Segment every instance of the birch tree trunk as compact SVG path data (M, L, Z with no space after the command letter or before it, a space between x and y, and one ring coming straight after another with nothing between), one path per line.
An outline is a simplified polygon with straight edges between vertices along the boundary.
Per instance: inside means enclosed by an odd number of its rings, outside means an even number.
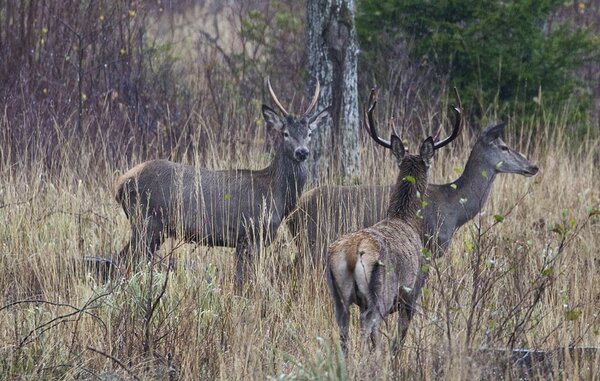
M357 59L358 47L354 22L355 0L307 0L307 22L310 78L312 90L316 77L320 81L322 88L318 106L322 108L331 105L331 125L323 126L315 131L312 142L313 160L309 166L313 183L320 178L340 177L346 183L354 181L360 175L359 132L360 127L358 109L357 84Z

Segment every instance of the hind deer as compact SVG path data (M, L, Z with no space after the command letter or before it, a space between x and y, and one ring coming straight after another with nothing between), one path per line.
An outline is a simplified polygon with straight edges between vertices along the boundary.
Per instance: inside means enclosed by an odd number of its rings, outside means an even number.
M428 181L428 176L434 152L453 141L460 131L460 110L455 106L454 110L458 121L451 136L435 144L431 136L424 140L420 146L419 155L407 155L399 137L392 133L390 141L386 141L379 137L376 131L376 125L372 114L376 104L374 91L372 91L369 110L365 113L364 123L370 131L374 141L393 152L399 169L397 180L391 195L386 218L372 226L343 236L329 246L327 257L327 278L333 301L343 350L347 353L349 310L350 304L357 304L361 310L360 321L362 334L366 337L370 336L374 347L378 346L379 339L378 326L380 322L393 312L398 312L398 343L402 343L412 316L414 295L420 292L417 288L422 259L421 223L420 219L422 204Z
M429 184L425 200L428 204L424 211L424 224L423 237L429 248L436 256L442 255L447 249L455 232L463 225L480 213L488 198L497 175L503 173L519 174L528 177L535 175L539 168L522 154L507 145L502 139L505 123L488 126L481 132L472 149L462 175L456 180L446 184ZM305 245L308 255L317 265L322 264L323 252L330 241L354 229L370 226L384 218L388 201L394 186L383 185L339 186L328 185L315 188L305 193L298 202L298 207L288 218L287 224L294 236L301 240L306 240ZM359 219L353 223L353 214Z
M130 220L132 231L131 238L119 255L120 265L131 257L142 254L152 256L167 237L177 237L185 241L210 246L235 247L236 270L235 275L236 289L240 289L249 263L260 242L268 246L285 216L293 210L306 182L307 172L306 160L310 154L308 148L312 131L319 126L329 113L327 109L313 113L319 97L320 87L317 81L313 98L305 112L298 116L290 114L282 105L275 94L268 79L268 88L271 99L282 115L263 104L262 113L267 125L277 133L276 150L273 160L266 168L259 170L238 169L228 170L210 170L163 160L152 160L137 165L118 178L115 188L116 198Z

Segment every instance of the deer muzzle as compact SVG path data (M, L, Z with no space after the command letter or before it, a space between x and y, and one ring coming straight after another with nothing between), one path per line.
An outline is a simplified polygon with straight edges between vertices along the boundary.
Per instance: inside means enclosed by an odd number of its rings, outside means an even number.
M527 168L527 169L523 171L525 176L531 176L535 175L539 171L539 167L536 165L532 165Z
M307 147L300 147L296 149L294 153L295 159L300 162L304 161L307 159L310 152Z

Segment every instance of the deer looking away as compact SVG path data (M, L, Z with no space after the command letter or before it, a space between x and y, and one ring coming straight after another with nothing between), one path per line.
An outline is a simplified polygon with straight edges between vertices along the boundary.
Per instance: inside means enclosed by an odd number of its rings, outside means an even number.
M436 255L441 255L446 251L454 234L460 227L479 214L490 194L496 175L502 173L512 173L529 177L535 175L539 168L522 154L507 145L502 139L505 123L488 126L481 132L473 147L461 176L453 182L445 184L429 184L425 200L428 204L424 211L424 240ZM290 216L287 223L293 235L306 242L306 249L314 262L319 263L329 242L339 236L355 229L370 226L384 218L388 201L394 186L384 185L364 185L360 186L320 186L305 193L298 202L298 208ZM352 217L359 217L353 224Z
M116 198L130 220L132 231L131 239L119 254L119 265L141 255L153 256L167 237L177 237L185 241L210 246L235 247L236 272L235 277L236 289L240 288L249 263L259 244L268 245L285 216L294 208L307 179L306 159L309 155L308 145L311 137L311 131L318 127L328 114L327 109L313 113L321 89L317 80L313 98L305 112L298 116L290 114L278 100L268 79L269 95L283 116L266 105L262 105L262 113L267 125L277 134L275 155L270 165L260 170L235 169L231 170L210 170L163 160L148 161L134 167L118 178L115 187Z
M399 170L397 181L391 195L386 218L372 226L343 236L329 246L327 258L327 277L335 309L336 319L339 326L342 348L346 353L349 325L349 308L351 304L358 304L361 312L360 319L362 335L370 336L375 347L379 341L378 325L388 314L398 311L398 339L402 342L413 314L413 301L422 262L422 248L420 212L428 181L428 176L434 151L446 145L456 138L460 129L460 122L456 124L452 135L436 144L430 136L422 142L418 155L407 155L399 137L393 133L389 142L382 139L378 136L372 112L376 104L372 91L370 105L365 117L365 124L371 132L371 137L380 145L391 150L396 159ZM456 107L457 120L460 110Z

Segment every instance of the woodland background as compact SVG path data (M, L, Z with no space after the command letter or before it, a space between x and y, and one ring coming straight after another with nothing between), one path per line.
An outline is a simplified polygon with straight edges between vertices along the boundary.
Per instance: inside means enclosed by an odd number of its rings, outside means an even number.
M568 356L568 347L593 348L600 346L600 235L600 171L600 1L456 1L360 0L356 3L356 29L358 37L358 93L361 106L373 85L380 86L380 125L395 126L412 145L445 124L452 86L459 88L467 120L465 134L457 145L437 155L431 181L442 184L459 176L477 132L488 123L509 117L507 140L542 168L536 177L500 176L484 213L458 233L448 255L436 261L399 362L359 355L356 347L346 361L339 352L335 322L323 273L309 267L295 268L303 251L282 226L278 240L259 254L255 289L244 299L233 294L233 256L230 249L195 247L173 242L161 251L161 257L175 257L181 267L172 273L157 261L125 281L105 284L88 272L79 261L84 256L112 256L130 235L127 220L111 194L115 176L143 160L162 158L214 168L260 168L269 162L272 142L260 115L260 104L269 102L264 80L269 76L281 101L299 110L312 90L308 65L306 2L289 0L191 1L0 1L0 329L0 379L261 379L484 378L494 374L518 375L522 368L500 366L497 354L486 358L481 349L529 348L551 354L549 362L533 371L541 377L599 378L598 360L588 362ZM384 157L361 132L358 151L362 170L348 177L330 170L319 183L391 183L392 158Z

